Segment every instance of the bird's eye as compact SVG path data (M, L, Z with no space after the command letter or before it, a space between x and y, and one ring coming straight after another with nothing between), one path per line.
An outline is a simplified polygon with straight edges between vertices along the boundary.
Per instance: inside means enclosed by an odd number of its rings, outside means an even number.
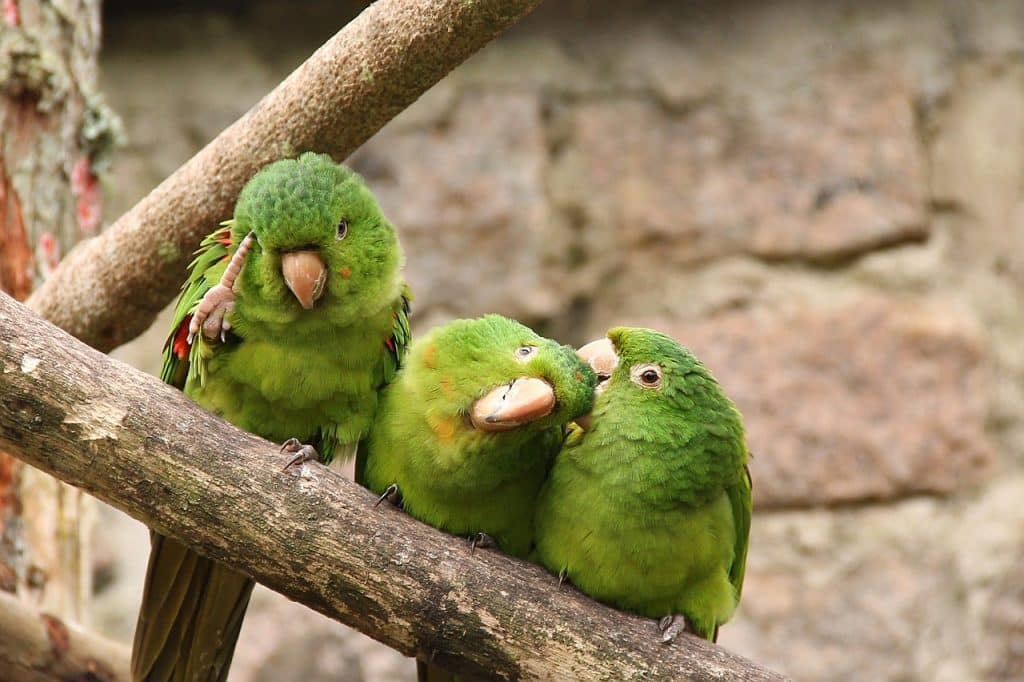
M538 350L537 346L523 346L516 349L515 354L516 359L521 362L525 362L535 356Z
M596 374L597 382L595 382L599 385L609 380L611 375L598 373Z
M660 389L662 376L660 367L654 364L645 363L632 367L630 372L632 381L640 386L644 388L649 388Z
M343 240L347 236L348 228L349 224L347 218L342 218L339 222L337 226L337 240Z

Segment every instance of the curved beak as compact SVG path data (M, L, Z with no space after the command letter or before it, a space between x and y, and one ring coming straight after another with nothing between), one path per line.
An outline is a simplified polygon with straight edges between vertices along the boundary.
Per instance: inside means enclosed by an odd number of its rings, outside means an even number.
M326 267L320 255L314 251L300 251L283 254L281 261L281 271L285 282L303 308L309 310L320 297L323 292L327 277Z
M598 382L595 388L595 395L603 391L615 368L618 364L619 360L612 343L607 337L588 343L577 350L577 355L591 366L598 378ZM588 413L579 417L575 421L585 432L591 428L592 420L592 415Z
M509 430L551 414L555 406L556 400L553 388L548 382L536 378L520 377L508 385L499 386L480 398L473 404L470 415L471 421L475 428L482 431L492 432Z
M619 361L612 342L607 338L603 338L588 343L577 350L577 355L591 366L600 379L610 377Z

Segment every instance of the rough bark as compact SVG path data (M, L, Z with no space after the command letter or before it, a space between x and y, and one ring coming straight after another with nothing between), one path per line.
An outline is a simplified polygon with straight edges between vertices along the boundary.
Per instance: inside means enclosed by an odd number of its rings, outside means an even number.
M280 471L287 457L274 445L235 428L203 410L175 389L88 348L5 296L0 296L0 444L30 463L126 511L159 532L179 538L198 551L251 576L288 597L358 629L410 656L420 654L462 674L503 679L686 679L777 680L783 678L709 643L685 635L671 646L661 645L654 621L624 614L595 603L536 567L489 550L470 551L465 542L440 533L387 506L373 507L374 495L318 464L299 474Z
M31 300L31 305L46 318L97 349L110 350L141 333L178 290L187 262L201 239L230 214L239 189L260 167L275 159L311 149L344 158L457 65L534 8L541 0L378 0L326 43L273 91L98 237L74 250Z
M89 633L77 625L65 622L55 616L37 611L12 595L0 592L0 679L27 682L61 680L93 680L97 682L112 682L129 679L129 652L126 647Z
M75 0L59 3L46 0L6 0L0 18L0 288L21 300L56 267L61 255L83 237L96 232L100 222L100 193L95 169L104 163L111 133L111 120L95 91L100 33L98 0ZM31 469L0 452L0 589L14 593L64 618L82 621L91 584L88 550L89 504L79 491Z

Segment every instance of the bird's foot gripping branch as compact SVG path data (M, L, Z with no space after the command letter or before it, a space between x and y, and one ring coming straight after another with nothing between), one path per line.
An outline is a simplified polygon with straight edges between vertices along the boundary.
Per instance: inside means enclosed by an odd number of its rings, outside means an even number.
M308 606L364 632L407 655L423 654L456 673L502 679L693 679L780 680L780 676L706 642L681 635L673 645L662 645L656 622L606 608L568 588L539 568L494 552L470 552L462 540L442 534L385 505L373 510L374 495L327 469L301 480L281 471L280 447L234 428L194 404L180 392L99 353L42 320L9 297L0 295L0 446L21 459L120 508L146 524Z

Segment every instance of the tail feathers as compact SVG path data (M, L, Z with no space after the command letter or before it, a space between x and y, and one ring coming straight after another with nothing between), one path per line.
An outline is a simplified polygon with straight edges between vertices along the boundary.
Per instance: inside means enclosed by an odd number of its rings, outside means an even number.
M177 541L154 533L143 599L135 634L132 655L132 680L151 682L223 682L226 678L254 581L192 551Z
M453 674L435 665L417 661L417 678L418 682L458 682L459 678Z

